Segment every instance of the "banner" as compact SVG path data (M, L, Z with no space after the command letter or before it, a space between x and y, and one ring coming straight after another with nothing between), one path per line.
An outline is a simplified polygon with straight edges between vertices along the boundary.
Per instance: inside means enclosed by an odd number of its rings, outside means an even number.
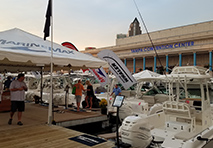
M108 62L109 66L110 66L109 69L116 77L123 86L126 90L127 89L136 83L137 83L133 76L131 74L129 70L128 69L115 53L110 50L103 50L97 54L99 58L100 58Z
M101 85L101 86L105 86L108 82L109 78L108 80L108 76L103 68L101 67L102 68L94 69L89 69L89 70L95 77L99 82Z

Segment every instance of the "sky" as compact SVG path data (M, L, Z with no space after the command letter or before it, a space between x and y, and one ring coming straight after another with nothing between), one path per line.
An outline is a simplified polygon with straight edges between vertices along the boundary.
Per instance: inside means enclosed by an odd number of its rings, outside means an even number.
M111 46L115 46L116 42L116 35L121 33L124 34L128 34L129 26L136 16L140 23L142 29L142 33L146 33L143 25L133 0L53 0L53 41L60 44L66 41L73 43L79 50L83 50L87 47L94 47L98 48ZM197 23L209 21L213 20L213 0L135 0L141 14L148 30L150 32ZM45 20L45 16L47 8L48 0L0 0L1 3L0 8L0 31L3 31L15 28L19 28L30 33L34 34L43 38L43 31ZM50 40L49 36L46 40Z

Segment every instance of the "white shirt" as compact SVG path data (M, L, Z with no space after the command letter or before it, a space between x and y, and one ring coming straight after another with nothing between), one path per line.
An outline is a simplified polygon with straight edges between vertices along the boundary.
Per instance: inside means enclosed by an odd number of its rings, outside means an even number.
M25 99L25 90L20 90L22 91L18 90L16 91L10 91L11 95L11 101L24 101ZM10 89L19 88L23 87L23 86L27 88L26 84L24 83L26 82L21 82L17 80L15 80L11 82Z

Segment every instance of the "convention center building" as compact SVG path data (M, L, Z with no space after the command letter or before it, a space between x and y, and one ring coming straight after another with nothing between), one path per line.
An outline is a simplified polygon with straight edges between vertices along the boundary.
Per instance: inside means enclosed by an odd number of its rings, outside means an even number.
M167 74L175 66L183 66L187 65L196 66L202 66L208 68L212 73L212 61L213 39L213 21L210 21L199 23L183 26L161 30L148 33L150 34L150 38L147 33L142 33L136 30L140 30L139 23L136 18L130 25L129 35L122 34L118 35L117 34L116 45L112 46L100 48L87 48L83 53L89 53L96 57L98 53L102 50L108 49L113 51L124 63L130 71L130 72L135 73L142 70L148 69L155 72L161 73L162 69L166 70ZM151 44L150 40L151 39L154 44Z

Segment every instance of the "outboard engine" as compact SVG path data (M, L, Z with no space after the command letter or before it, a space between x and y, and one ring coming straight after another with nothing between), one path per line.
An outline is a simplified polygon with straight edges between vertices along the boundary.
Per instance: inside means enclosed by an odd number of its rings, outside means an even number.
M146 119L138 116L127 116L129 117L125 118L122 124L122 125L119 130L120 130L121 135L121 139L123 143L126 143L131 145L132 147L137 148L145 148L149 146L152 140L151 131L150 133L151 127Z

